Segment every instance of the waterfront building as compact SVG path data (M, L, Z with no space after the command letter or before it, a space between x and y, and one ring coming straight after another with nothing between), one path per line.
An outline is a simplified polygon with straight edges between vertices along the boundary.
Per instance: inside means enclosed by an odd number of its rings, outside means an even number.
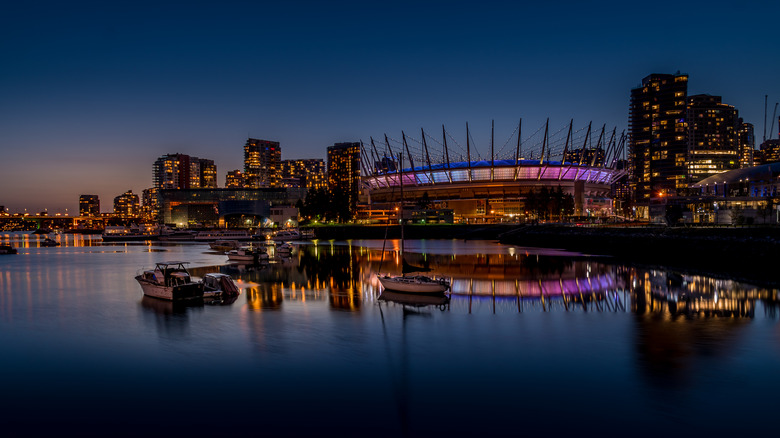
M687 166L689 183L694 183L712 175L740 167L740 147L738 135L740 121L737 110L733 106L721 103L721 97L703 94L688 96L687 118L688 130L688 145Z
M236 170L229 171L226 175L225 188L244 188L244 183L243 174L240 170L236 169Z
M345 202L348 204L350 213L354 215L360 193L361 169L361 144L358 142L345 142L343 143L337 143L327 148L327 167L328 189L334 195L343 196Z
M128 190L127 192L114 198L114 215L124 219L138 217L140 212L139 195L133 194L132 190Z
M688 139L688 127L686 121L687 93L688 75L672 74L652 74L644 78L640 86L631 90L629 121L629 172L632 191L637 202L648 205L650 198L672 194L684 193L688 183L687 161Z
M282 178L282 185L285 187L294 187L310 189L318 189L327 187L326 169L324 160L320 159L300 159L296 160L281 160Z
M265 188L257 189L235 188L226 188L222 189L162 189L159 193L162 223L182 227L218 227L241 228L255 227L261 225L263 221L270 218L272 206L286 206L294 204L305 197L305 189L287 188Z
M98 195L80 195L79 200L79 216L88 217L96 217L100 216L100 204Z
M281 186L281 151L279 142L249 138L244 145L244 187L253 189L260 188L272 188Z
M766 164L780 161L780 118L778 118L778 139L772 139L772 134L770 129L770 138L764 140L757 151L755 151L755 158L756 164Z
M744 122L740 117L738 125L739 126L737 134L740 159L740 167L751 167L757 164L754 159L755 151L755 143L754 128L753 124Z
M691 187L695 195L685 199L686 220L695 223L710 223L739 225L746 224L780 224L780 161L767 164L725 172L703 179Z

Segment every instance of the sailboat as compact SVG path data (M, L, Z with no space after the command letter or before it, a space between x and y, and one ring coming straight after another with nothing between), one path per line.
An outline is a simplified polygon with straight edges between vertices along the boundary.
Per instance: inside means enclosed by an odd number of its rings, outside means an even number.
M404 237L403 202L403 160L401 153L399 157L400 166L398 166L399 172L400 197L401 237L402 269L402 275L391 276L387 274L383 276L378 276L379 281L385 290L406 293L418 293L431 294L442 293L449 290L450 286L446 279L439 279L433 278L423 275L407 275L407 274L425 271L430 269L414 266L409 264L404 260L403 255L405 254Z

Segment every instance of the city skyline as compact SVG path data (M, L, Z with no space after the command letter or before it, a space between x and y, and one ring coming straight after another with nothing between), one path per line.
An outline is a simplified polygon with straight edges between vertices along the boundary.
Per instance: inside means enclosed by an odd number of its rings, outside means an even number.
M249 137L280 142L281 159L325 158L328 145L365 140L370 136L440 130L442 124L458 139L464 138L467 121L479 148L488 144L491 119L496 121L496 142L509 137L520 118L528 129L537 129L549 116L551 127L589 122L627 131L630 93L649 73L689 74L689 94L716 94L755 127L756 147L764 133L764 95L769 95L767 132L780 91L776 75L780 62L775 58L770 33L780 5L760 5L760 13L745 3L735 6L727 2L657 3L654 11L613 1L595 4L517 5L439 2L379 4L298 2L294 5L233 3L216 9L195 3L184 9L174 4L133 8L101 4L76 6L40 3L11 5L0 33L0 50L8 66L0 71L0 144L4 158L0 166L0 203L13 211L77 212L80 194L98 194L105 211L109 200L131 189L135 194L152 186L151 164L163 154L181 153L215 160L220 188L228 171L243 168L243 145Z

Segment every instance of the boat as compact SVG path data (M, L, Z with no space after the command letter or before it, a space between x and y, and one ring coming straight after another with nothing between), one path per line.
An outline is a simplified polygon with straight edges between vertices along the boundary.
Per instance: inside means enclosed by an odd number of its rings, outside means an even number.
M240 292L232 277L226 274L216 273L209 273L204 275L202 280L203 288L203 299L212 298L223 299L238 296Z
M55 240L52 239L47 237L47 238L40 242L40 246L45 247L51 247L60 246L60 243Z
M405 252L404 242L403 193L403 165L398 167L399 171L400 191L401 241L402 269L402 275L377 275L379 281L385 290L407 293L436 294L445 292L450 289L450 284L446 279L440 278L434 278L423 275L406 275L410 273L428 271L428 268L414 266L407 263L404 258ZM383 243L382 257L384 257L384 245ZM402 162L402 156L399 156L399 162ZM379 272L381 272L381 263L380 261Z
M200 231L195 234L194 240L199 241L228 240L250 240L252 237L247 230L219 230Z
M282 244L276 247L275 249L275 253L280 256L285 257L291 255L293 249L293 245L289 243L282 243Z
M156 263L154 270L146 270L142 274L135 277L142 289L144 295L167 300L180 300L198 298L203 298L203 283L199 281L193 281L185 266L189 262L173 261Z
M171 241L175 242L180 241L187 241L191 242L195 241L196 232L189 230L180 230L174 231L158 236L160 241Z
M237 249L242 245L238 240L217 240L209 243L209 247L213 250L218 251L223 253L229 251Z
M155 225L133 225L129 227L121 226L106 226L102 233L102 241L107 242L137 241L156 240L159 236L159 228Z
M9 245L0 245L0 254L16 254L18 253L17 249Z
M272 239L275 241L289 241L300 240L301 236L299 231L296 229L284 229L278 231L273 234Z
M248 246L243 246L231 251L226 252L229 261L234 262L247 262L258 263L262 260L267 260L269 257L264 248L250 245Z

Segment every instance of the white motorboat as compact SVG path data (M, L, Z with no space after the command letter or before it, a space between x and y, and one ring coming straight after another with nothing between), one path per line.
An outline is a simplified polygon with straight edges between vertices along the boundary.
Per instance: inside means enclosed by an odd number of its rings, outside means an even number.
M209 273L204 275L202 280L203 288L203 298L214 298L221 299L238 296L241 293L236 284L229 275L217 273Z
M273 234L272 239L275 241L291 241L300 240L301 236L299 231L296 229L284 229L280 230Z
M223 253L229 251L237 249L241 247L241 243L237 240L218 240L209 243L209 247L213 250L218 251Z
M153 270L146 270L142 274L135 277L141 287L144 294L153 297L168 300L177 300L199 298L203 297L203 282L193 282L191 277L184 265L189 262L171 261L157 263Z
M267 260L269 257L264 248L253 246L243 246L231 251L226 252L229 261L234 262L247 262L258 263L263 260Z

